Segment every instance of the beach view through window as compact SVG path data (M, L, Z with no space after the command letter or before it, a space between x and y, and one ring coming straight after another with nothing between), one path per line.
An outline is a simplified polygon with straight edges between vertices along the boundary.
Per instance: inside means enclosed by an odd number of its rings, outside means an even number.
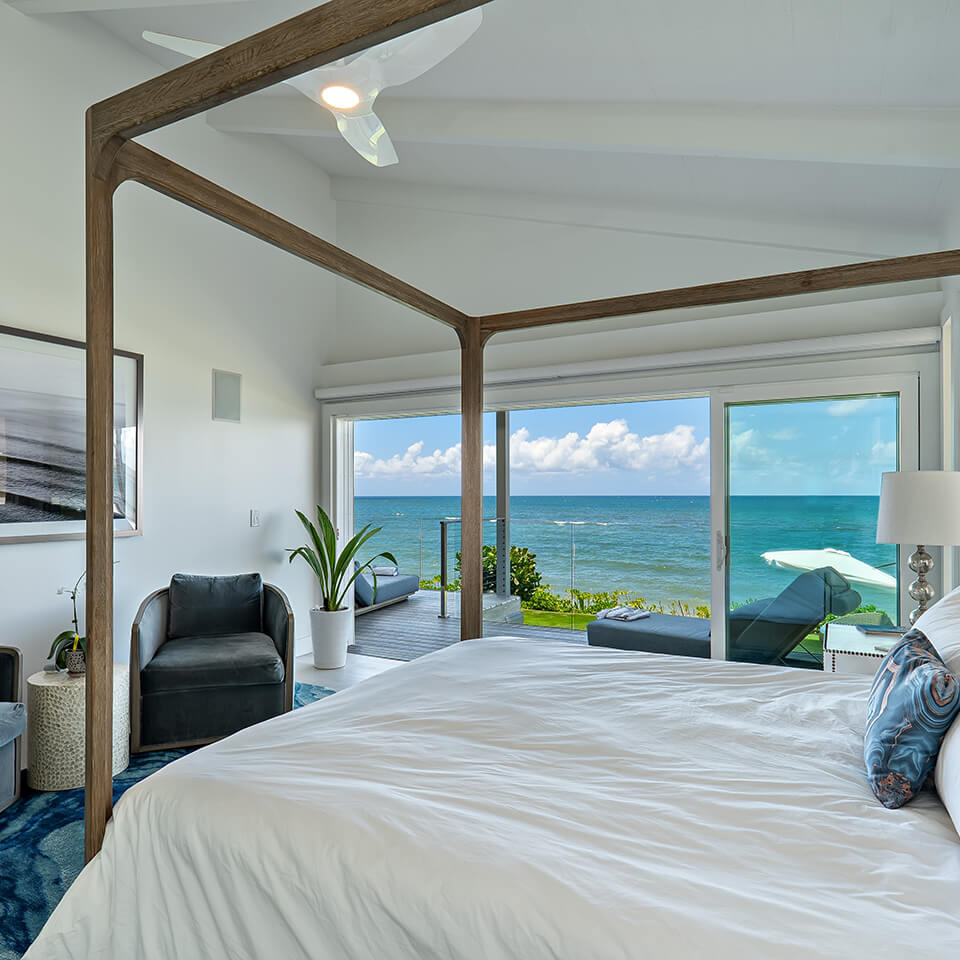
M521 597L524 624L584 629L600 609L627 603L660 612L706 618L711 617L709 399L683 399L512 411L509 419L511 592ZM757 627L749 617L808 573L793 591L812 591L810 641L802 629L797 656L814 661L822 654L815 636L822 620L840 613L897 621L896 546L875 543L880 474L897 468L898 402L896 395L729 405L727 418L728 442L729 605L735 611L726 625L731 657L763 660L776 640L762 621ZM424 589L440 590L440 523L447 521L449 585L458 590L460 430L459 416L436 416L355 422L355 529L371 523L384 528L375 543L396 555L402 572L418 574ZM495 590L493 550L497 534L495 414L487 413L484 422L485 590ZM813 571L834 568L844 580L824 584Z
M780 639L787 645L793 635L775 620L787 617L803 632L800 622L806 615L812 623L833 616L856 616L862 623L898 623L897 546L875 543L881 474L898 468L898 396L890 395L781 402L733 404L727 408L728 460L729 597L732 609L728 615L727 634L730 658L765 661ZM793 651L793 659L819 660L822 650L812 628ZM750 623L748 613L782 594L782 602L757 623ZM843 579L817 572L829 568Z
M662 610L705 615L710 601L709 400L695 398L516 411L510 413L510 544L528 552L512 564L524 571L520 584L525 623L582 628L602 606L641 599ZM459 517L460 424L458 415L355 422L355 528L371 522L384 528L377 542L395 554L405 571L418 573L425 586L437 587L440 568L440 520ZM484 517L496 518L495 482L496 460L494 413L485 414ZM459 526L449 525L449 577L456 587ZM485 544L496 543L496 524L485 524Z

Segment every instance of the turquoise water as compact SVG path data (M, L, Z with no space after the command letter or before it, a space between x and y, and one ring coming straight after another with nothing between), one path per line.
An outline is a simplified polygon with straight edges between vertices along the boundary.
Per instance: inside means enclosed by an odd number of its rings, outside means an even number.
M662 603L710 604L710 502L708 497L648 497L521 496L511 498L511 540L514 545L528 547L536 554L538 568L555 593L575 588L592 591L622 588ZM875 543L878 498L853 496L813 497L732 497L730 507L731 561L731 598L735 603L777 594L797 575L767 565L760 555L769 550L839 548L868 563L895 574L896 547ZM355 501L356 528L372 522L384 528L374 542L395 554L404 570L429 578L439 573L440 518L459 516L459 497L358 497ZM857 586L866 601L892 612L896 604L893 592ZM453 579L453 555L459 547L459 526L450 528L450 575ZM484 498L484 517L495 517L495 498ZM495 543L495 525L485 524L485 543Z

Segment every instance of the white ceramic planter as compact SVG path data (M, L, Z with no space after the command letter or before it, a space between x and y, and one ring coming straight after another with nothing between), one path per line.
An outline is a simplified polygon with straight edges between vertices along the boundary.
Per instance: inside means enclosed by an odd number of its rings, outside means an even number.
M345 666L348 646L352 643L354 636L354 611L349 608L337 611L327 611L321 608L314 608L310 611L314 666L319 669L337 669Z

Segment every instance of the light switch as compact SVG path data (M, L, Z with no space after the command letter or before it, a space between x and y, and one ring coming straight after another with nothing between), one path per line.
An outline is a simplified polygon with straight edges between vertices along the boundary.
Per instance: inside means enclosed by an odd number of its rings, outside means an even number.
M257 509L250 509L250 528L256 528L261 526L261 511Z

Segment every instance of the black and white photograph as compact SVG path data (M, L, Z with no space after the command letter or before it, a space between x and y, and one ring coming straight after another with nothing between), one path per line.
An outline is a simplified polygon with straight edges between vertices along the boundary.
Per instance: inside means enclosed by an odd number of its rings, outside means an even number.
M85 348L81 342L0 327L0 542L82 537L86 514L85 477L86 441L85 408ZM116 534L135 534L140 526L139 465L142 356L117 351L114 363L114 528Z

